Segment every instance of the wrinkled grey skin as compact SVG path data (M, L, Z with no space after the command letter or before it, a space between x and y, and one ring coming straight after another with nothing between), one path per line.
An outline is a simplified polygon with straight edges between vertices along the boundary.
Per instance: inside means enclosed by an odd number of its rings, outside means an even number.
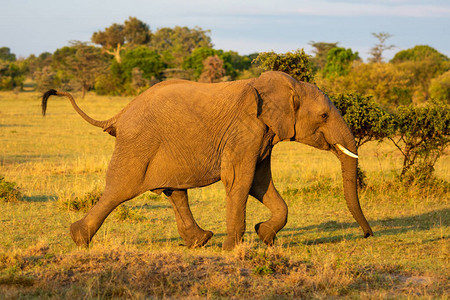
M295 141L333 152L341 160L345 198L350 211L363 230L365 236L374 235L361 210L357 193L357 159L343 154L335 145L340 144L353 153L357 151L352 134L338 111L328 98L314 85L298 81L281 72L268 72L255 79L211 84L205 84L179 80L167 81L156 85L137 97L116 116L106 121L98 121L89 117L78 107L69 93L50 91L43 96L43 110L44 114L48 97L54 95L69 97L76 111L86 120L95 126L101 127L116 138L116 145L107 172L105 190L97 204L80 220L71 225L71 235L77 245L87 246L108 215L120 204L148 190L158 193L164 192L174 208L178 230L186 245L191 247L202 246L210 239L213 233L200 228L193 217L188 204L187 189L205 186L221 180L226 190L227 237L223 244L223 249L231 249L242 240L246 225L245 220L248 195L252 195L273 213L270 219L255 226L258 235L266 244L271 245L277 232L284 227L287 221L288 207L273 185L270 162L273 145L281 141Z

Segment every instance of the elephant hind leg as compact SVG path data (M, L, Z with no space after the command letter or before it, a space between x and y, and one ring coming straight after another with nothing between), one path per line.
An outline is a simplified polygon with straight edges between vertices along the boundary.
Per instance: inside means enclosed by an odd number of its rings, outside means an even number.
M286 225L288 212L288 208L285 202L281 197L273 184L270 166L270 157L268 157L258 165L255 173L255 177L250 192L250 194L267 207L271 211L272 215L270 219L264 222L259 223L255 225L255 230L262 241L268 245L273 245L276 234L280 230Z
M213 236L213 232L204 230L198 225L193 217L192 213L189 206L188 199L187 190L178 190L174 191L170 190L165 190L164 193L165 193L174 209L177 226L180 235L183 239L186 244L186 246L191 248L200 247L206 244L211 237Z
M109 165L106 177L106 185L103 193L99 200L88 212L83 218L73 223L70 228L71 237L78 246L88 246L93 237L110 213L120 204L135 197L145 191L142 184L146 166L142 163L136 160L129 160L124 163L124 159L116 159L121 156L118 154L116 149Z

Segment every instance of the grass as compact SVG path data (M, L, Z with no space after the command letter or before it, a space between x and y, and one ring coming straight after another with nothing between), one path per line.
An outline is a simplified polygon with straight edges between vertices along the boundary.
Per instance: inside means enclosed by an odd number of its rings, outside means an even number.
M233 251L225 252L220 249L225 236L225 193L221 183L189 191L190 202L193 213L200 226L216 233L205 248L187 250L177 232L172 208L166 198L148 192L124 204L113 212L96 235L89 250L77 249L67 232L70 224L85 214L69 204L75 200L89 199L84 196L103 186L106 168L114 146L114 138L85 122L75 113L66 99L54 97L49 100L47 117L40 116L39 94L0 92L0 172L6 182L15 182L23 196L21 201L8 202L0 201L0 298L146 298L150 297L163 298L304 298L357 297L370 298L449 297L449 243L450 211L448 187L442 184L423 187L401 185L394 177L401 167L402 157L389 143L369 143L360 149L360 165L365 172L367 185L360 193L362 207L375 233L374 238L362 239L362 232L349 213L342 196L340 164L332 154L294 143L281 143L275 147L273 166L275 184L289 206L289 221L279 234L275 247L268 248L260 242L253 230L253 225L271 216L269 211L251 197L248 203L246 241ZM130 98L88 96L78 103L93 118L104 119L111 117L129 102ZM445 155L436 164L436 177L450 182L450 155Z

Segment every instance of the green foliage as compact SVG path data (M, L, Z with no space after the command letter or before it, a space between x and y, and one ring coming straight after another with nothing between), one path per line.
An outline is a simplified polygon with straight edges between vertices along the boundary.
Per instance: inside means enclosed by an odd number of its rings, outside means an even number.
M450 62L448 57L440 53L432 47L426 46L416 46L413 48L398 52L391 61L398 69L412 75L411 89L413 90L412 102L416 104L424 102L430 99L429 90L431 80L450 70Z
M194 79L198 80L203 70L203 61L208 57L212 56L217 55L220 57L219 55L219 51L211 48L203 47L201 47L194 50L191 55L187 56L184 60L182 67L186 70L190 69L194 71L193 72Z
M161 77L161 72L165 69L165 65L163 63L159 54L145 46L140 46L127 51L126 51L122 57L122 66L124 74L127 79L131 79L132 71L134 68L138 68L142 71L143 77L150 80L153 77Z
M36 90L41 92L45 92L60 85L60 82L56 72L50 67L45 67L41 69L43 70L36 71L34 74L35 79L37 88L36 89Z
M177 26L173 28L164 27L157 30L152 36L150 44L150 48L160 54L165 64L170 68L181 68L186 57L192 54L195 49L203 47L206 48L212 48L211 38L209 30L204 30L199 27L190 28Z
M314 48L313 51L314 57L310 60L312 64L315 71L320 70L324 68L327 62L327 55L330 50L337 47L338 43L338 42L333 43L319 42L311 42L310 45Z
M73 45L69 47L64 47L55 51L53 58L53 68L59 71L57 75L62 83L66 82L69 86L63 89L81 90L84 96L87 91L95 85L96 77L106 72L109 59L103 54L102 54L100 49L96 47L90 46L85 43L77 42L73 42Z
M282 54L278 54L274 52L268 52L260 53L253 62L259 64L260 68L266 71L272 70L275 71L281 71L286 73L290 75L299 81L312 82L314 81L312 67L309 60L309 56L305 53L303 49L299 49L294 52L289 52Z
M125 20L123 29L124 39L128 44L133 46L142 45L146 45L150 42L151 38L151 33L149 25L140 20L135 17L129 17L129 19Z
M5 60L0 59L0 90L11 90L17 88L22 88L25 77L26 69L24 65L17 61Z
M360 59L358 53L358 52L353 53L352 49L347 49L340 47L330 49L327 55L327 62L323 70L326 77L330 77L346 75L348 74L352 66L353 61Z
M405 50L397 52L391 61L393 63L399 63L403 62L412 61L419 62L424 60L445 61L449 61L448 57L442 54L435 49L429 46L425 45L419 45L412 48Z
M431 80L429 88L429 92L430 98L450 104L450 70Z
M223 67L225 70L225 76L232 80L236 78L239 71L250 68L253 55L245 56L241 56L237 53L232 51L225 52L222 50L218 50L210 48L205 47L201 47L194 50L191 55L185 57L184 61L182 66L184 70L193 70L193 79L198 80L204 68L203 62L209 57L218 56L223 62Z
M404 156L402 170L400 177L409 181L416 180L426 180L432 177L435 163L444 152L450 143L450 106L445 104L435 102L422 107L400 107L395 117L396 137L390 138L394 144Z
M121 52L124 46L128 48L141 45L146 45L150 42L151 36L151 32L149 26L145 23L134 17L130 17L122 24L115 23L101 31L96 32L92 35L91 40L94 43L102 46L106 53L113 55L117 62L121 64Z
M345 121L351 130L355 138L358 147L370 141L376 140L380 141L385 138L390 136L394 133L394 129L392 116L381 109L373 99L372 97L359 94L339 94L339 95L331 97L332 101L341 113Z
M16 202L22 199L22 195L18 188L17 189L17 184L14 182L10 182L5 180L4 176L0 176L0 202Z
M10 48L6 47L1 47L0 50L0 60L7 61L11 62L16 61L16 55L13 53L11 53Z

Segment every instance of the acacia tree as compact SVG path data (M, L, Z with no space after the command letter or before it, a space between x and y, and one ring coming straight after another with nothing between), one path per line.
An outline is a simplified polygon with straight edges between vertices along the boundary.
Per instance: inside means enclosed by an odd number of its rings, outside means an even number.
M101 45L104 51L108 54L113 55L117 62L121 64L121 51L126 45L132 46L148 44L151 38L151 32L149 26L143 22L134 17L129 17L129 19L125 21L123 25L115 23L101 31L96 32L92 35L91 40L93 43Z
M53 58L54 63L53 66L56 70L62 71L64 77L72 83L72 85L81 89L83 99L88 89L94 86L96 77L103 73L107 68L107 62L102 54L100 49L96 47L87 45L86 43L78 42L73 42L72 47L64 47L55 51Z
M378 63L379 63L383 62L383 58L382 56L384 51L389 50L395 48L395 45L386 45L386 40L392 37L392 35L388 33L384 32L379 32L381 33L372 33L373 36L377 39L378 39L378 43L374 45L371 49L369 53L372 56L369 58L369 62Z
M314 48L313 51L314 56L311 60L311 61L314 65L314 67L318 69L322 69L325 67L327 60L327 55L329 51L330 50L337 47L338 43L339 42L331 43L321 42L317 42L311 41L309 44Z
M442 103L429 103L428 105L420 107L400 107L398 112L395 116L395 121L396 135L389 138L403 155L403 164L400 178L410 181L417 180L426 182L431 177L434 170L434 166L439 157L443 154L450 144L450 107Z

